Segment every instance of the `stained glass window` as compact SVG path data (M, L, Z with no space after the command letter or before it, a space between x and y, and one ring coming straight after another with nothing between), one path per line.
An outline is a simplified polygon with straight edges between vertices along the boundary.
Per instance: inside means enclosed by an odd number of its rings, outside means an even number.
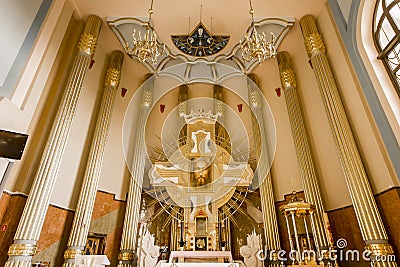
M400 98L400 0L378 0L375 9L373 25L373 31L375 44L378 51L378 58L382 60Z

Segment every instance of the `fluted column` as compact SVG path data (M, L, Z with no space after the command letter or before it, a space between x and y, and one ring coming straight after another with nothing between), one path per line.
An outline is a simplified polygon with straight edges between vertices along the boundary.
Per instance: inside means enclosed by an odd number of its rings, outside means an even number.
M336 146L341 165L350 194L358 222L366 248L373 252L372 256L393 254L393 249L388 242L388 238L378 210L374 198L360 155L345 112L329 62L326 55L325 46L314 19L313 15L308 15L299 20L303 34L306 49L312 64L318 84ZM397 266L396 262L379 262L377 263L370 263L374 266Z
M180 120L180 124L184 125L182 129L180 131L179 138L179 142L182 142L182 140L186 140L187 126L185 122L184 115L188 114L187 113L187 105L186 101L188 101L188 86L185 84L179 86L179 91L178 100L179 104L178 109L178 116L179 116L178 120Z
M218 114L223 117L225 115L224 112L223 97L222 90L222 86L218 85L214 85L214 90L213 95L215 100L217 100L214 104L214 113L217 114Z
M299 165L304 189L304 193L307 201L316 207L314 224L315 226L314 237L318 251L325 250L329 248L328 234L323 222L323 216L324 210L316 173L311 153L300 105L297 94L297 89L295 73L291 63L290 57L288 52L279 52L277 56L280 74L281 83L283 87L293 137L295 146L298 164Z
M276 214L275 202L272 184L272 180L271 175L267 166L270 166L269 162L272 160L268 156L266 140L262 140L266 133L266 127L264 123L264 117L262 108L262 104L260 92L254 87L259 84L255 74L250 74L247 76L254 82L248 81L248 96L251 109L254 115L252 118L252 123L253 133L255 140L255 144L257 151L257 167L259 179L263 179L259 188L262 208L264 229L266 244L268 251L267 257L273 256L270 266L279 266L278 257L278 252L281 248L279 236L277 219ZM270 253L270 251L274 251L274 253Z
M75 59L73 67L62 99L51 130L31 189L26 203L14 238L14 242L10 247L8 252L9 258L5 266L10 267L15 266L22 267L30 267L32 258L36 251L36 245L40 235L48 208L50 200L67 140L75 113L77 104L81 89L95 49L102 22L100 18L96 16L89 16L85 29L81 37L79 45L79 51Z
M138 224L140 213L140 208L144 170L146 158L145 139L144 135L145 131L146 120L151 109L153 98L153 87L154 79L151 79L150 82L146 82L143 92L141 107L140 106L139 120L135 134L133 160L131 170L132 170L128 194L127 204L125 214L122 237L119 256L118 254L119 267L129 267L134 266L137 237Z
M79 198L68 243L68 247L64 254L65 261L63 266L67 267L75 267L75 255L82 255L86 242L90 224L100 176L101 168L103 161L105 147L110 125L114 101L115 94L118 87L121 75L121 71L124 55L121 51L114 51L109 62L104 83L104 91L95 130L83 181Z
M219 85L214 85L214 90L213 94L214 100L214 113L219 115L218 121L215 126L216 140L217 144L225 149L230 153L231 153L231 144L230 137L227 131L223 126L226 113L224 105L224 101L223 92L222 94L223 87Z

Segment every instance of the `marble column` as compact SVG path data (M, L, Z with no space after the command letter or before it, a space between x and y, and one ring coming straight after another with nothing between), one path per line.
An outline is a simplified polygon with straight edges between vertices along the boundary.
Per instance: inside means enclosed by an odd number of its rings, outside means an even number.
M293 137L296 151L297 159L301 174L305 197L308 203L315 205L316 209L314 214L315 218L314 222L315 228L314 235L314 239L317 247L317 251L326 250L330 246L329 241L329 236L325 227L324 228L323 215L324 211L322 199L319 188L317 175L311 153L301 109L297 93L297 84L294 70L291 63L290 57L288 52L279 52L277 56L281 82L285 96L286 103Z
M327 57L324 42L318 30L314 17L310 14L301 18L300 24L303 34L305 47L312 64L318 84L325 109L336 146L341 165L350 194L358 222L366 248L372 252L372 257L384 255L393 255L393 249L388 242L388 237L380 216L357 146L341 100L331 67ZM396 262L371 262L372 266L397 266Z
M150 81L145 82L143 91L142 100L139 113L139 119L136 130L133 149L134 149L133 158L131 169L131 175L124 221L120 252L118 256L119 263L118 264L119 267L132 267L135 263L135 255L137 238L139 215L140 217L140 206L142 193L142 189L144 170L146 160L145 133L146 120L153 104L153 92L154 78L150 78Z
M281 248L278 227L273 189L272 184L272 178L269 170L267 167L271 165L267 163L271 161L268 155L266 140L261 140L265 138L266 128L264 121L264 117L261 98L263 97L260 92L256 87L258 84L257 76L253 74L249 74L248 85L249 104L254 116L252 116L252 123L253 133L255 140L255 144L257 151L257 167L259 179L263 179L259 188L260 194L263 217L264 230L266 242L266 248L268 249L268 253L267 257L272 259L270 266L279 266L278 257L278 252Z
M79 51L76 56L72 70L70 74L68 82L51 130L36 174L15 235L13 244L10 247L8 252L9 258L5 266L10 267L14 266L23 267L30 267L32 258L36 251L36 245L40 235L48 208L50 200L68 137L83 83L96 47L98 37L102 23L101 18L91 15L88 19L78 47Z
M63 266L74 267L79 265L75 265L75 255L82 255L86 242L90 224L100 176L101 168L103 161L105 147L109 130L114 103L115 94L118 87L121 75L121 71L124 55L121 51L114 51L109 62L104 83L104 91L94 134L94 138L91 147L79 198L68 243L68 247L64 254L65 261Z

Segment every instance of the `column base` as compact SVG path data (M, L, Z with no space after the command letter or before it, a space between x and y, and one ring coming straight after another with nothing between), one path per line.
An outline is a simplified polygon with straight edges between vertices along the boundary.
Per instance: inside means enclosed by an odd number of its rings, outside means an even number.
M8 260L4 266L7 267L31 267L32 265L32 257L16 256L10 256Z
M64 262L63 267L77 267L79 266L75 264L75 259L77 255L83 255L83 248L72 247L68 247L66 251L64 253L64 257L65 261Z
M31 240L14 240L14 242L10 247L8 251L8 255L9 257L5 265L7 267L31 267L32 263L32 258L36 252L36 242L32 243L27 243L30 242L34 242Z
M118 256L119 264L118 262L118 267L132 267L136 266L135 255L136 254L132 251L121 251Z
M371 266L378 267L397 267L396 258L394 251L392 247L389 243L384 242L382 243L370 243L365 246L365 250L370 252L372 253L368 256L371 260Z

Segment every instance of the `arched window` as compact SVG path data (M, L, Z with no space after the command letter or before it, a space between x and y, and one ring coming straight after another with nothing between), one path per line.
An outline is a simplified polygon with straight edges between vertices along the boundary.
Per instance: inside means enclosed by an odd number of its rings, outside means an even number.
M378 58L382 60L400 98L400 0L378 0L376 4L373 22L373 29L375 45L379 53Z

